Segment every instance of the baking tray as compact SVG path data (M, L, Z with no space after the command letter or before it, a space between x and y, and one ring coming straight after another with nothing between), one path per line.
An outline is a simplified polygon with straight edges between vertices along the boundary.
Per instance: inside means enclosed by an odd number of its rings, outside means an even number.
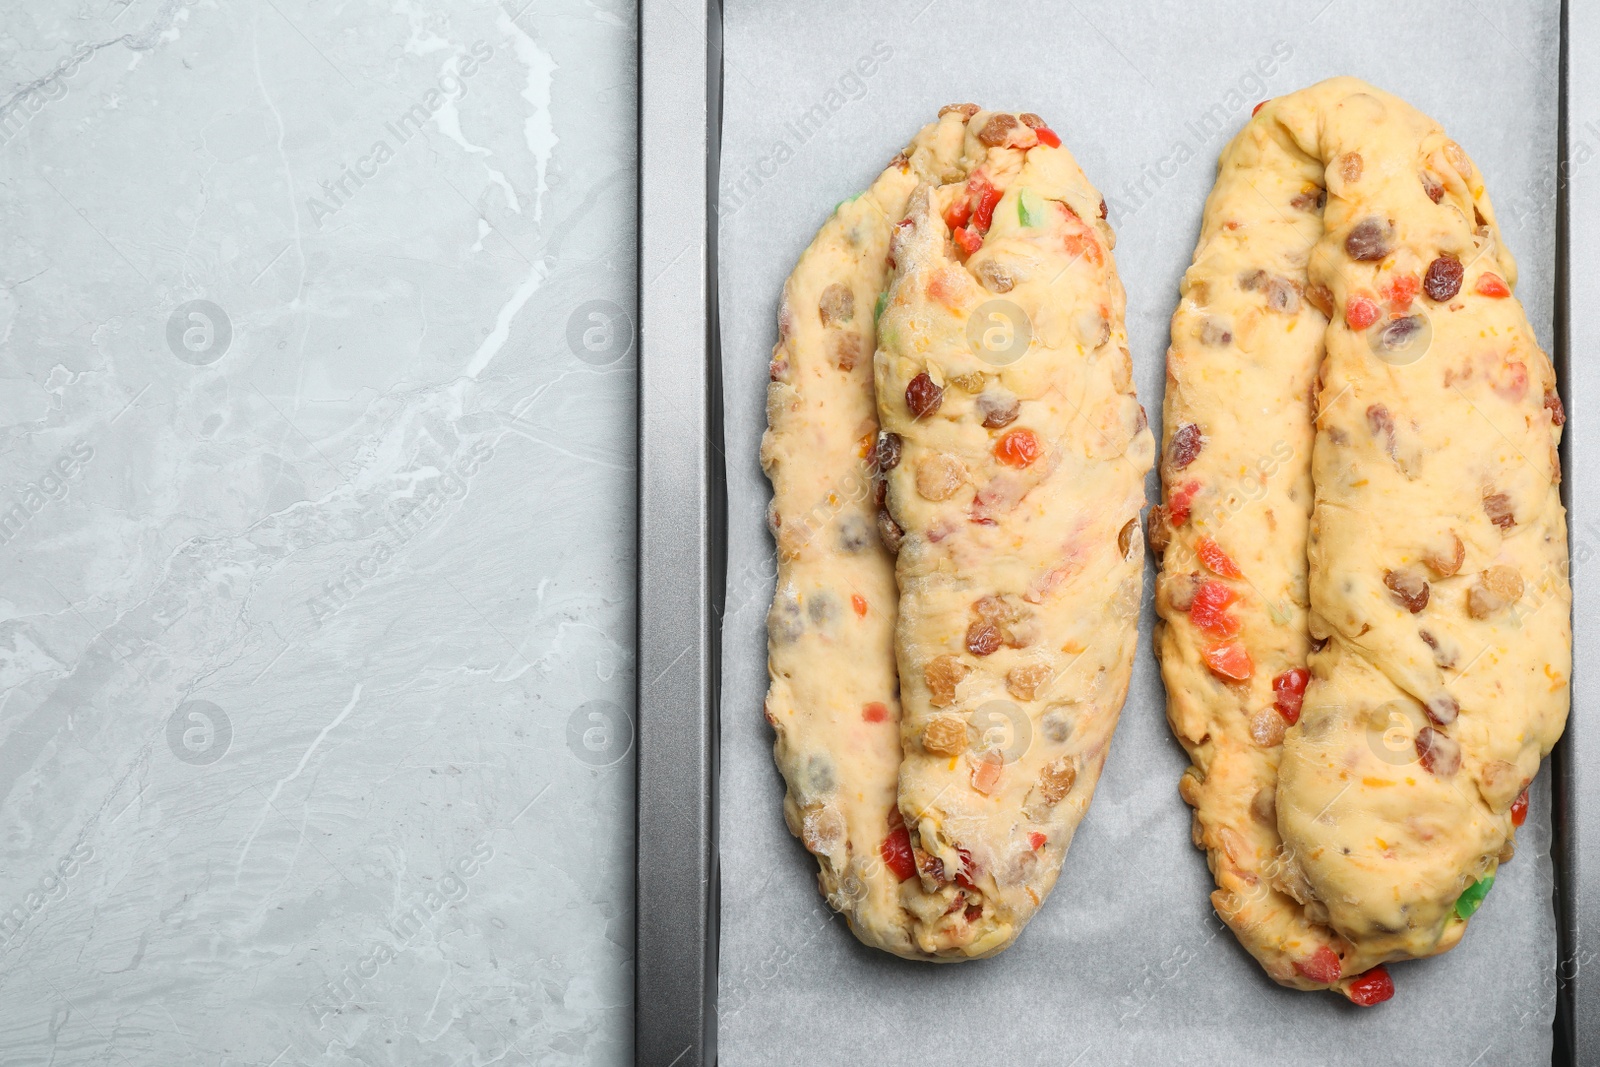
M637 692L637 839L635 989L636 1062L680 1066L714 1063L717 931L715 790L721 607L725 523L714 273L715 233L711 200L719 148L720 11L703 0L641 0L639 7L639 254Z
M639 0L639 297L638 810L635 1062L678 1067L717 1062L718 868L717 805L721 629L727 593L727 517L717 297L717 198L723 80L722 9L717 0ZM1584 320L1585 296L1600 291L1600 258L1589 253L1600 239L1600 69L1570 68L1567 58L1600 44L1600 5L1560 5L1557 128L1549 170L1555 179L1552 351L1570 418L1561 448L1573 554L1574 603L1584 605L1589 553L1600 552L1600 522L1583 504L1600 490L1600 466L1578 468L1572 452L1584 446L1588 397L1600 391L1600 368L1571 365L1570 350L1600 344L1600 324ZM1599 833L1582 809L1600 801L1590 767L1600 758L1600 737L1588 734L1580 713L1587 703L1586 653L1600 654L1600 623L1574 611L1573 715L1545 771L1551 783L1555 1015L1550 1043L1552 1064L1600 1063L1600 956ZM941 32L918 16L907 21L904 33ZM1154 412L1161 398L1146 391L1140 398ZM1462 17L1486 17L1468 0ZM829 924L824 936L849 938Z

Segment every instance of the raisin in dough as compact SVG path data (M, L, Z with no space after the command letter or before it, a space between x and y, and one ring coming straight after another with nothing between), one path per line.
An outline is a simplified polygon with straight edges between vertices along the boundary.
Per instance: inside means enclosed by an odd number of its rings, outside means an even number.
M1332 985L1362 1004L1382 999L1367 970L1379 962L1443 952L1459 940L1472 905L1457 902L1510 851L1512 808L1564 724L1570 655L1564 521L1555 489L1560 413L1552 371L1509 292L1515 276L1478 177L1461 149L1409 105L1353 79L1336 79L1268 103L1228 150L1207 219L1248 256L1287 221L1306 236L1293 280L1332 321L1316 340L1325 346L1313 405L1271 422L1296 447L1266 478L1262 504L1286 494L1270 517L1216 503L1255 477L1214 458L1241 448L1240 412L1195 391L1192 354L1255 320L1243 301L1254 272L1175 316L1173 373L1192 400L1168 401L1167 504L1154 540L1170 539L1157 606L1167 623L1160 642L1174 728L1195 760L1182 788L1219 881L1219 912L1243 899L1250 909L1229 923L1275 979L1301 988ZM1221 754L1274 746L1279 729L1264 712L1277 705L1298 722L1283 739L1274 796L1271 757L1242 764ZM1276 332L1274 375L1305 374L1308 347L1293 329ZM1295 648L1312 648L1303 708L1295 697ZM1257 156L1237 177L1252 189L1225 194L1230 168ZM1185 466L1180 433L1203 445ZM1301 486L1309 474L1314 502L1308 526ZM1227 393L1261 399L1244 380ZM1283 845L1269 851L1274 814ZM1220 370L1220 351L1200 359Z
M787 783L785 821L819 861L819 888L863 943L910 958L963 958L973 939L956 936L923 949L912 936L913 918L902 901L920 893L896 799L901 752L893 632L897 600L893 559L879 538L874 485L877 422L872 370L876 318L887 283L889 231L904 215L911 192L922 182L962 181L971 170L965 125L977 107L964 105L944 109L863 195L840 204L801 257L785 284L771 366L762 462L775 490L768 518L778 553L777 586L769 618L769 690L764 711L775 732L775 759Z
M1127 688L1143 577L1137 520L1154 445L1133 391L1123 323L1124 301L1101 199L1068 152L1012 116L979 113L968 123L965 156L978 164L967 182L921 185L891 243L894 270L875 355L879 417L885 436L886 532L898 545L899 616L894 637L902 699L900 807L915 849L922 892L909 900L919 946L969 940L977 955L1013 940L1049 892L1093 792Z

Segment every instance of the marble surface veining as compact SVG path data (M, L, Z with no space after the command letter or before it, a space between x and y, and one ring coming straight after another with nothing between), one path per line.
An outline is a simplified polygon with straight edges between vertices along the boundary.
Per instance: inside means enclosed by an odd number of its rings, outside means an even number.
M633 259L635 12L628 0L429 4L416 0L2 0L0 25L0 1065L610 1064L630 1059L632 918Z

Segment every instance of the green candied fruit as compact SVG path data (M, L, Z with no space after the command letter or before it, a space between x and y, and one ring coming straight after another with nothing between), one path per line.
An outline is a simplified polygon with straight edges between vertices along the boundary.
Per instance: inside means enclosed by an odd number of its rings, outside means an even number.
M1478 909L1494 884L1495 876L1490 874L1479 880L1475 881L1464 890L1458 898L1455 905L1456 914L1463 920L1469 919Z
M1018 195L1018 218L1021 225L1028 228L1040 227L1046 224L1045 212L1043 204L1037 196L1026 189L1021 189Z
M880 318L886 306L888 297L887 290L879 293L876 299L874 310L874 323L876 324Z

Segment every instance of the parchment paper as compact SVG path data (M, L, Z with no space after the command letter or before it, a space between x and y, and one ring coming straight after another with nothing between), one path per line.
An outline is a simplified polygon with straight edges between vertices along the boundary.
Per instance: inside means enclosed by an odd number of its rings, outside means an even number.
M1259 101L1337 74L1355 74L1400 95L1439 120L1479 163L1522 272L1518 290L1544 346L1550 343L1558 28L1552 0L1504 7L1465 0L1130 3L843 0L803 4L727 0L719 263L730 521L721 736L720 1062L726 1067L881 1064L1548 1064L1556 969L1547 766L1538 779L1516 850L1460 947L1439 959L1392 965L1398 995L1377 1010L1356 1010L1332 995L1296 993L1270 983L1209 910L1210 880L1175 785L1187 762L1164 722L1164 694L1150 645L1150 574L1133 685L1100 786L1052 896L1015 946L991 961L942 966L904 962L860 946L817 894L813 861L784 827L770 731L760 715L766 681L764 622L775 570L763 513L770 494L756 459L780 284L836 202L860 191L941 104L963 101L1038 112L1057 130L1110 202L1140 399L1159 423L1168 325L1221 149Z

